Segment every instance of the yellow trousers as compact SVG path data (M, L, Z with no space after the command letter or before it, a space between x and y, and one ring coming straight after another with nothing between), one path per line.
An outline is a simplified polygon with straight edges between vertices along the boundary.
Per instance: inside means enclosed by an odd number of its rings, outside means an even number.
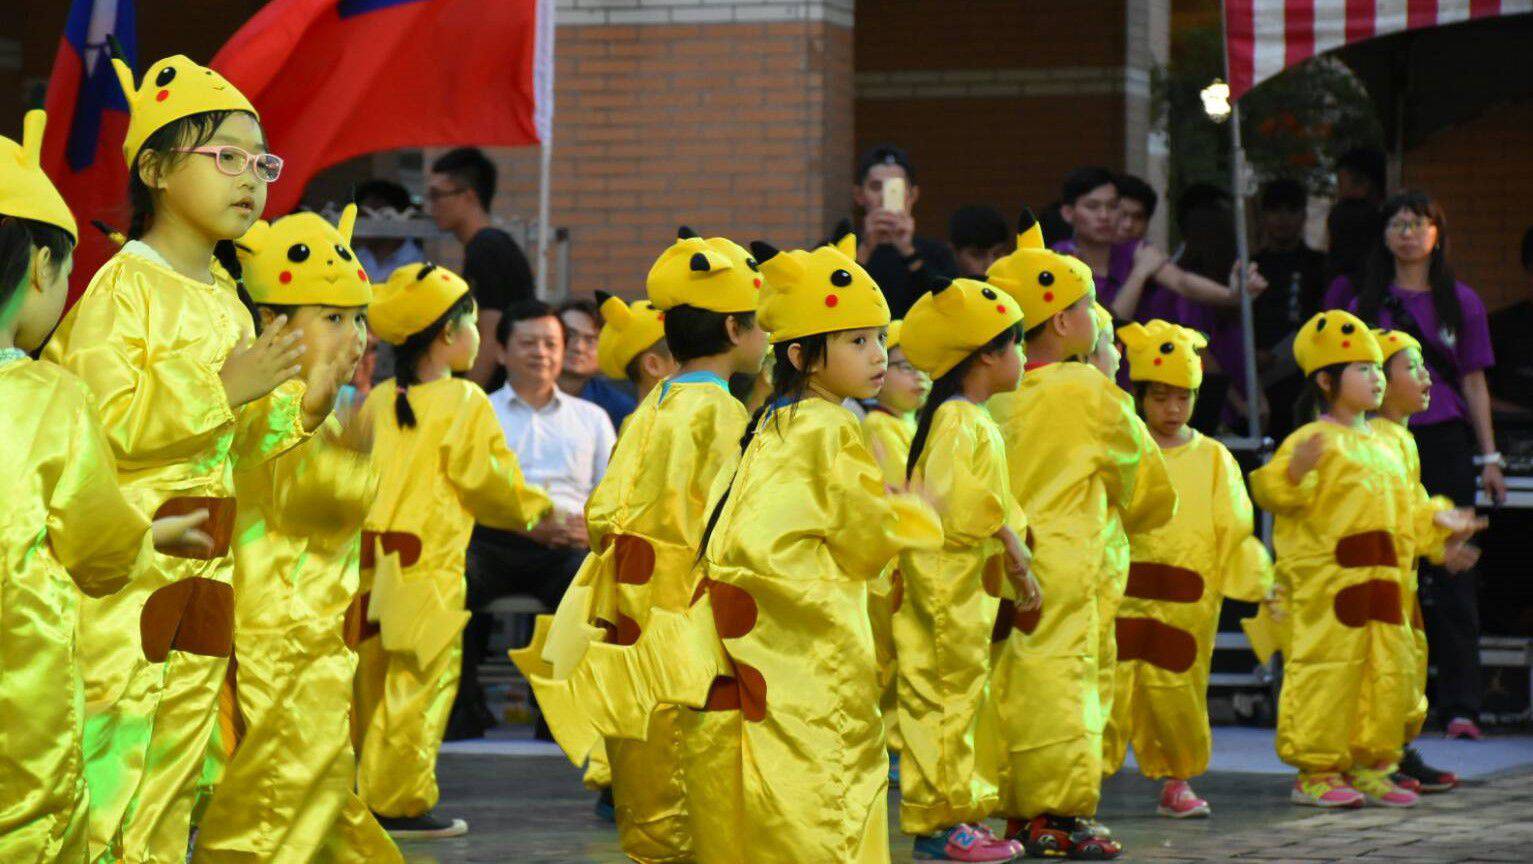
M694 860L684 781L681 769L681 713L692 709L664 704L651 715L648 738L645 742L615 739L607 741L606 751L610 760L613 801L622 847L626 855L643 864L660 864L664 862L689 862Z
M461 674L461 637L422 668L411 656L384 651L381 639L375 636L359 644L356 698L362 734L357 774L358 795L372 812L384 817L414 817L430 811L440 799L435 765Z
M353 790L356 765L350 731L351 693L357 659L343 642L338 620L315 620L287 630L267 632L240 631L235 692L243 732L201 823L193 864L248 862L403 862L400 852Z

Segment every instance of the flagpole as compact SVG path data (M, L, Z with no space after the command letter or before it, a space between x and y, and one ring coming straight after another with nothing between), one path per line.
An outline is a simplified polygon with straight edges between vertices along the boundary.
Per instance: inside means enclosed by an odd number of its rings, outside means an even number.
M1231 111L1227 121L1230 129L1231 159L1231 173L1238 266L1235 281L1240 301L1248 427L1248 434L1255 446L1260 446L1262 435L1259 406L1261 394L1256 359L1253 304L1248 288L1248 275L1250 254L1248 241L1244 168L1245 161L1241 133L1241 115L1239 98L1231 99ZM1230 82L1227 0L1221 3L1222 48L1225 56L1225 80Z
M550 255L551 187L551 174L553 146L550 134L540 144L540 170L537 239L537 256L536 283L538 296L546 300L551 298L548 276L548 263Z

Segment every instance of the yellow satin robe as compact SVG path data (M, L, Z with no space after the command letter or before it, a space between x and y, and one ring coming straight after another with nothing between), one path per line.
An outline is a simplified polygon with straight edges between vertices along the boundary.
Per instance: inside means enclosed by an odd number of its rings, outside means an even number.
M873 639L867 611L867 586L902 548L936 548L941 532L934 513L911 496L890 494L863 441L856 418L846 409L817 398L808 398L767 415L742 457L729 492L708 545L703 572L716 628L734 672L716 680L702 713L719 712L734 719L732 740L712 742L709 750L685 761L697 860L701 864L796 864L832 861L859 864L888 862L887 793L888 762L880 713Z
M1240 467L1223 445L1194 431L1188 443L1161 451L1178 500L1177 514L1163 527L1129 536L1132 559L1126 595L1116 617L1118 658L1112 720L1105 738L1107 773L1118 771L1131 742L1141 771L1146 777L1188 779L1206 772L1211 750L1206 694L1220 607L1225 596L1254 603L1265 598L1272 581L1272 563L1266 549L1253 534L1253 511Z
M989 690L991 639L1006 578L1004 548L995 535L1004 525L1025 536L1025 519L1010 491L1005 450L1000 431L985 408L958 397L938 406L914 475L941 512L945 543L939 551L906 551L899 560L904 578L904 601L892 619L898 657L898 724L904 736L900 775L902 831L918 836L986 819L998 806L995 714Z
M895 561L869 587L869 603L881 689L880 706L883 712L889 750L900 751L904 745L899 732L896 688L897 660L892 621L895 613L903 601L903 577ZM888 485L894 488L904 488L906 484L908 454L917 426L915 415L897 415L875 406L862 419L863 436Z
M236 486L242 506L235 533L236 647L235 702L242 733L201 823L193 864L225 862L403 862L400 852L353 790L356 764L349 727L356 655L346 644L343 629L346 612L357 593L361 526L378 481L368 458L340 444L341 424L332 415L309 442L268 463L236 474Z
M553 506L543 491L527 485L486 394L470 381L446 378L410 387L408 396L418 424L412 428L400 428L395 411L396 386L392 379L377 384L362 409L374 421L374 458L380 473L377 496L364 521L364 545L377 535L385 553L401 547L402 579L434 588L435 608L422 610L423 614L441 615L462 610L465 602L465 553L474 523L496 528L525 530L536 524ZM454 634L446 649L423 663L409 653L385 651L380 638L366 638L358 647L355 726L361 730L358 776L358 794L373 812L386 817L418 817L436 805L439 795L434 768L461 672L461 636ZM362 570L362 597L372 590L372 571Z
M86 693L85 760L91 795L91 855L140 862L182 862L205 755L216 725L218 700L233 642L233 558L226 541L235 514L233 473L236 465L255 465L304 441L301 406L304 384L292 380L258 401L231 409L217 373L240 341L254 338L253 322L229 275L213 261L211 283L198 282L174 272L143 244L131 243L105 264L63 321L46 349L46 357L78 375L89 387L117 461L117 478L131 505L151 517L172 499L223 498L210 529L223 549L210 558L157 555L143 574L115 596L82 600L77 629Z
M1159 450L1134 412L1129 396L1092 366L1066 361L1028 369L1016 391L995 396L988 404L1006 442L1011 488L1028 519L1033 558L1032 572L1044 591L1043 607L1036 613L1013 613L1003 604L996 635L1002 639L993 662L992 691L1000 717L1004 752L1000 774L1001 813L1012 819L1030 819L1041 814L1087 817L1094 815L1100 798L1104 726L1111 710L1114 669L1113 619L1126 577L1125 526L1147 531L1171 519L1177 503Z
M1396 536L1399 562L1405 577L1404 614L1411 627L1415 661L1412 667L1413 676L1408 681L1409 694L1413 699L1413 706L1405 718L1405 740L1407 744L1419 736L1429 711L1426 689L1428 681L1428 643L1419 600L1418 559L1427 553L1416 550L1412 533L1402 532ZM1453 502L1446 497L1430 495L1420 481L1420 456L1414 437L1407 426L1377 415L1368 422L1384 440L1394 443L1399 451L1407 485L1414 490L1417 512L1433 513L1453 508ZM1426 557L1438 564L1442 564L1441 555Z
M607 642L632 646L644 631L655 608L683 614L690 605L698 584L697 551L709 513L708 496L720 473L731 472L739 454L739 442L749 418L744 406L730 394L723 378L687 377L655 387L627 420L603 480L591 494L585 511L592 550L574 587L592 586L591 608L585 620L607 632ZM663 704L652 714L647 741L609 740L605 749L611 764L613 797L619 833L625 853L640 863L693 860L681 763L682 707Z
M87 794L82 765L83 687L73 625L81 591L96 598L119 590L154 557L146 518L127 503L118 487L112 452L93 409L91 393L72 375L53 365L23 358L0 361L0 470L9 490L0 503L0 705L0 861L33 864L87 862Z
M1256 504L1274 514L1278 581L1289 589L1287 625L1290 643L1278 716L1277 751L1281 759L1306 774L1343 772L1355 767L1382 768L1399 761L1407 718L1414 709L1415 649L1404 607L1407 576L1399 561L1401 535L1405 535L1418 554L1440 554L1447 532L1433 523L1436 506L1408 484L1398 446L1367 425L1357 429L1321 420L1303 426L1288 437L1268 464L1250 474ZM1317 434L1328 444L1318 466L1296 486L1289 481L1287 470L1295 444Z

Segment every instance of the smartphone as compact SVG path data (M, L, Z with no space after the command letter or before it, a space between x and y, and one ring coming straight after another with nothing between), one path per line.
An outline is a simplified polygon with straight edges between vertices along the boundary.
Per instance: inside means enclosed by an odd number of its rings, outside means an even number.
M884 180L882 186L882 209L899 213L906 213L907 191L906 180L902 177L894 177Z

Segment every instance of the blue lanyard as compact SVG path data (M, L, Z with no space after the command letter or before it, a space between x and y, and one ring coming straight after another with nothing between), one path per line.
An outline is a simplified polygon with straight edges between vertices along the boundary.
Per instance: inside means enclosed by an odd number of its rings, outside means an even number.
M713 372L705 371L697 371L682 374L666 380L661 383L661 393L658 401L663 402L672 384L711 383L728 392L728 384L726 380Z

